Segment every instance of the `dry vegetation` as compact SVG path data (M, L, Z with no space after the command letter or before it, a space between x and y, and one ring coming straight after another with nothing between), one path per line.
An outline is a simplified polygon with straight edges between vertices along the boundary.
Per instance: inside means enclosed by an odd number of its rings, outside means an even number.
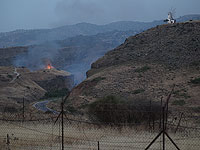
M97 141L101 142L100 143L100 148L103 150L120 150L124 149L129 150L136 150L143 149L151 142L158 132L154 132L144 131L144 128L135 126L134 128L125 127L121 128L107 127L77 123L65 123L65 131L64 129L65 137L65 147L69 149L75 150L80 149L88 149L90 150L97 149ZM51 122L23 122L25 123L17 122L1 122L0 129L0 150L4 150L9 146L11 150L37 150L41 149L46 150L59 150L61 141L60 135L60 131L59 122L55 125ZM200 131L198 130L196 131L192 130L189 132L183 131L175 134L173 133L170 134L180 148L182 150L199 150L200 146L199 142L200 138ZM159 140L152 146L151 150L159 150L161 145L161 139L157 139ZM168 140L166 141L167 149L171 150L175 149ZM8 133L9 137L9 144L6 144L6 139Z

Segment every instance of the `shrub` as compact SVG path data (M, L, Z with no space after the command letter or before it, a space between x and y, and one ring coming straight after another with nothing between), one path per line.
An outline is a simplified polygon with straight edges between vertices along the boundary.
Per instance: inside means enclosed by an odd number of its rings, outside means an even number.
M151 68L148 66L143 66L145 67L137 68L135 71L135 72L142 73L147 71Z
M191 83L196 84L200 84L200 77L196 78L192 80L191 79Z
M193 66L197 66L196 67L200 65L200 61L194 61L190 64Z
M43 98L48 98L61 97L66 96L69 92L70 91L66 88L63 88L59 90L50 91L46 93L45 94Z
M191 96L187 94L185 89L181 89L183 90L178 90L173 92L173 94L177 97L184 97L185 99L190 98L191 98Z
M198 106L199 107L194 107L193 110L194 112L199 113L200 113L200 107Z
M176 100L172 102L172 105L177 105L182 106L186 104L184 100Z
M74 113L77 111L73 106L67 106L67 108L66 108L69 112Z
M133 93L133 94L137 94L142 93L146 90L143 89L136 89L138 90L134 90Z
M15 113L19 111L13 106L7 106L4 108L4 112Z
M13 79L13 76L8 74L7 76L8 78Z
M145 99L131 100L124 100L118 97L111 95L110 95L96 101L89 105L89 113L92 120L97 120L101 122L101 123L110 124L116 124L114 125L129 123L138 123L147 122L149 119L150 114L152 118L157 119L159 118L160 114L160 105L154 102L152 102L151 109L151 114L150 111L150 106L149 102Z
M92 81L92 82L96 82L97 83L102 80L107 79L104 77L96 77L98 78L94 78Z

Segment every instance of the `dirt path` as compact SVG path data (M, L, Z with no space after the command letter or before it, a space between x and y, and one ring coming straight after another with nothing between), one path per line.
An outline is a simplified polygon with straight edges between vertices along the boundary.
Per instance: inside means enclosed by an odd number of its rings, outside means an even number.
M19 78L21 74L17 72L17 68L16 67L14 71L15 77L13 79L10 83L12 83L17 79Z

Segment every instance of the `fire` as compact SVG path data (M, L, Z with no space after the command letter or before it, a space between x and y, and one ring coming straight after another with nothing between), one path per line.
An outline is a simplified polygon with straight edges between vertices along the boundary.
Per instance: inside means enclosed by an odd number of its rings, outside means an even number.
M46 67L46 69L53 69L54 67L50 64L49 63Z

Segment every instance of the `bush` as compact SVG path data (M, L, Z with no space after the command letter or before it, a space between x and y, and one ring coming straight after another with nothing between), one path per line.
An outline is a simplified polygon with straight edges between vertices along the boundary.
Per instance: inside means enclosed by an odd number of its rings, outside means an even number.
M184 100L176 100L172 102L172 105L177 105L182 106L186 104Z
M13 79L13 76L8 74L7 76L8 78Z
M187 99L192 97L186 93L186 90L182 89L183 90L178 90L173 92L173 94L177 97L185 97L183 98Z
M198 106L199 107L194 107L193 110L194 112L199 113L200 113L200 107Z
M135 70L136 72L141 73L148 71L150 68L149 66L143 66L145 67L138 68Z
M67 108L66 108L69 112L74 113L78 111L72 106L67 106Z
M15 113L19 111L13 106L7 106L4 108L4 112L13 113Z
M110 124L116 124L114 125L129 123L139 123L146 122L148 121L150 116L155 119L155 120L159 118L160 114L160 105L154 102L152 102L151 109L150 106L150 102L145 99L131 100L133 101L128 100L124 100L118 97L111 95L100 99L96 101L89 105L89 113L92 120L97 120L101 122L101 123ZM150 112L150 108L152 111Z
M136 89L138 90L134 90L133 93L133 94L137 94L142 93L146 90L143 89Z
M196 78L192 80L191 79L191 83L196 84L200 84L200 77Z
M44 99L49 98L62 97L67 95L69 92L70 91L66 88L63 88L63 89L52 91L50 91L44 94L46 95L42 98L46 98Z
M92 82L96 82L97 83L101 81L101 80L105 80L107 78L103 77L96 77L98 78L94 78L92 81Z

